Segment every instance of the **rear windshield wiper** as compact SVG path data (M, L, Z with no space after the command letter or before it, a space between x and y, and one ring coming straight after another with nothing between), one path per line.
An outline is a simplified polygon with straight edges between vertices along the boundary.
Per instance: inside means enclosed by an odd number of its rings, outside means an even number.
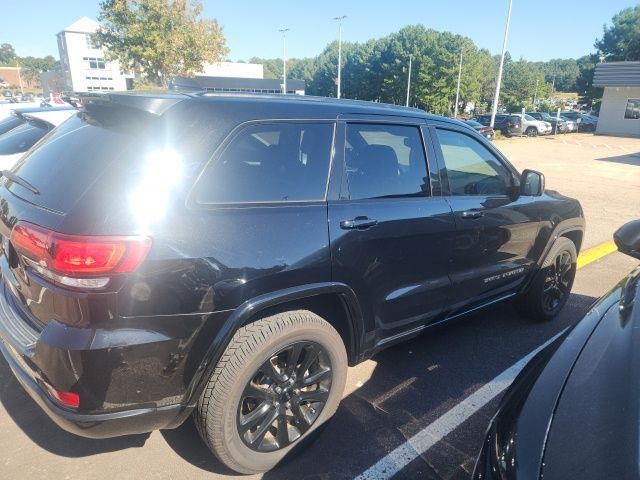
M0 173L2 176L15 183L25 188L38 196L40 194L39 190L27 181L17 175L13 173L9 170L2 170Z

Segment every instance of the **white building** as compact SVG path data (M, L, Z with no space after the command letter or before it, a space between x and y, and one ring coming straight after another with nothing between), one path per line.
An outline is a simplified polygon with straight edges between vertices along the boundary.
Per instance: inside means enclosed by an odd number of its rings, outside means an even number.
M105 61L104 49L93 41L92 34L96 32L99 26L97 22L87 17L83 17L78 20L57 34L60 63L65 83L65 90L77 92L127 90L127 76L121 73L119 63L115 61Z
M201 73L196 74L196 76L224 77L261 79L264 79L264 72L263 65L261 64L226 62L218 62L220 63L209 64L205 64Z
M628 136L640 136L640 62L630 62L617 62L601 63L596 66L593 85L599 87L604 87L604 91L599 116L596 133L601 134Z

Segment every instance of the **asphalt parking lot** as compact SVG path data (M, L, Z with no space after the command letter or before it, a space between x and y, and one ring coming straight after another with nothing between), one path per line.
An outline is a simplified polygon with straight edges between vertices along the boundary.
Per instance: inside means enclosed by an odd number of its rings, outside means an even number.
M518 316L507 304L429 331L415 339L392 348L350 370L344 400L334 420L323 431L315 443L305 446L298 456L276 470L256 478L273 479L308 479L387 478L397 470L396 478L449 479L468 479L488 422L500 398L499 392L484 405L469 396L496 383L494 379L550 338L579 319L597 297L605 293L638 262L615 252L580 269L569 301L560 316L551 323L533 324ZM0 478L114 478L223 478L234 475L219 464L200 442L191 421L176 430L100 441L78 438L59 429L34 404L15 381L5 362L0 360L0 448L3 452ZM519 169L532 168L546 173L547 187L581 200L587 219L586 249L610 240L617 226L640 216L640 140L578 134L565 136L501 140L495 143Z

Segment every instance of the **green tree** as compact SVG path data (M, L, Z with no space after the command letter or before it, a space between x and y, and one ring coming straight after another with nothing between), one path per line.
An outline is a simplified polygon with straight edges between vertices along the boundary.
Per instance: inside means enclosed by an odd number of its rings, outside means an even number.
M577 90L580 102L588 105L594 108L594 104L602 97L603 89L598 87L593 87L593 82L595 67L599 60L597 54L592 54L590 55L586 55L578 59L577 62L580 73L576 81Z
M576 81L580 73L577 61L574 59L553 59L546 62L537 62L536 64L544 74L546 82L553 84L556 91L565 92L576 92Z
M15 61L16 57L16 53L13 46L8 43L4 43L0 45L0 65L13 65Z
M222 30L215 19L207 19L199 18L203 8L198 0L105 0L100 4L101 10L99 17L101 25L96 35L97 39L107 50L107 59L119 60L123 69L131 69L143 75L150 81L158 85L167 86L173 75L191 75L201 70L205 62L213 63L223 60L228 52Z
M20 57L19 62L21 69L21 73L26 80L32 83L34 82L39 83L41 73L55 69L59 63L50 55L43 58L30 56L24 57Z
M607 60L626 61L636 61L640 60L640 5L624 9L613 17L611 26L605 26L603 37L596 41L595 45L603 54L607 56Z

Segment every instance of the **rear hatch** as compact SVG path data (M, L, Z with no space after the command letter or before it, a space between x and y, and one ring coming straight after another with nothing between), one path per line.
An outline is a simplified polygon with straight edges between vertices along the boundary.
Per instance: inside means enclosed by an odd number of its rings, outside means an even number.
M91 285L96 276L56 271L56 277L47 273L53 254L49 251L46 263L39 257L38 238L66 242L66 248L73 253L77 235L92 242L109 237L127 242L131 239L149 238L153 237L153 226L147 221L157 207L167 200L169 190L177 199L191 183L185 180L199 170L208 157L202 156L200 146L208 144L190 121L186 121L183 113L171 114L167 110L179 101L171 97L162 105L162 99L156 99L148 109L107 98L86 105L85 109L53 131L46 139L29 152L5 177L0 188L0 230L3 246L0 258L3 280L15 298L17 305L42 326L54 319L67 322L73 317L68 308L82 308L90 294L94 298L106 292ZM68 283L65 276L80 277L83 282ZM124 246L128 249L139 244L130 242ZM73 302L68 301L69 294L74 298Z

